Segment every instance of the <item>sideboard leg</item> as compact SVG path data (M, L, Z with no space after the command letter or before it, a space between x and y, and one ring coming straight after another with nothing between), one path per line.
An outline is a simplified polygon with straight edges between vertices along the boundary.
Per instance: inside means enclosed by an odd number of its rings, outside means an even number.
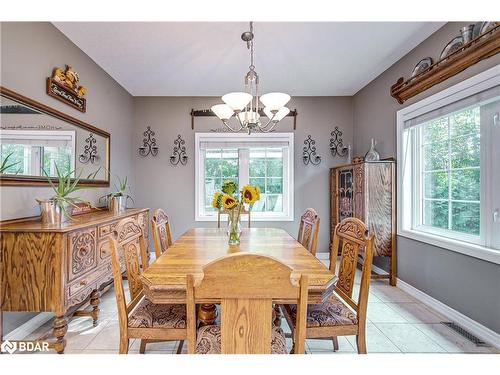
M95 290L91 293L90 298L90 304L92 307L91 315L93 320L93 326L97 326L99 313L100 312L99 308L100 300L100 292L97 290Z
M64 353L64 350L66 345L66 341L64 337L68 328L67 319L64 315L55 318L53 325L53 333L56 338L56 341L53 346L57 353L60 354Z

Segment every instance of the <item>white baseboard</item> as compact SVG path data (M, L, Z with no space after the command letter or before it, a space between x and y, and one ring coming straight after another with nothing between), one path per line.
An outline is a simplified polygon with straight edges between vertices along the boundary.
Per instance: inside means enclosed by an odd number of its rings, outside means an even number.
M423 292L413 286L398 278L397 281L397 286L402 290L406 292L415 298L448 318L492 346L496 348L500 349L500 334L486 327L465 315L448 306Z
M54 313L43 312L38 314L23 324L7 334L2 338L5 340L21 340L28 336L41 326L54 317Z
M500 349L500 334L488 328L465 315L448 306L418 289L402 280L397 277L397 287L409 294L418 300L451 320L492 346L496 348ZM317 258L322 260L329 259L329 253L316 253ZM387 272L379 267L372 265L372 270L380 274L387 274Z

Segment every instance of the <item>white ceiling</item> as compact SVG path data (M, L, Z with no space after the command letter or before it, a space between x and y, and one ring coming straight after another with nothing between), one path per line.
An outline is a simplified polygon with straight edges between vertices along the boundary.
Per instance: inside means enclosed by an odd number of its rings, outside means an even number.
M248 70L249 52L240 37L241 33L249 28L247 23L195 22L54 22L55 26L134 96L219 96L227 92L243 90L243 78ZM326 23L298 22L255 22L254 26L255 66L260 76L261 92L280 91L296 96L320 96L353 95L443 25L443 22L330 22Z

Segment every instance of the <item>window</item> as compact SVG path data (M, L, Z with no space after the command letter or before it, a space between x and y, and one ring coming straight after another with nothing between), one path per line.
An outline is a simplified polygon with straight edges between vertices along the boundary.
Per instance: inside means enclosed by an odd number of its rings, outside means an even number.
M33 176L43 176L45 171L49 176L53 177L57 176L55 167L56 163L61 172L66 174L74 170L75 138L75 131L36 131L36 132L21 130L3 130L0 134L0 158L2 163L10 154L9 160L7 164L12 166L3 173L8 174L13 174Z
M500 178L500 153L498 144L500 140L500 76L498 67L474 77L398 112L398 158L402 161L399 166L399 199L398 234L446 248L496 262L500 262L500 193L498 189Z
M252 220L272 220L289 221L293 220L293 133L251 134L232 134L196 133L196 140L196 220L203 221L216 220L217 211L211 205L213 193L220 189L224 180L232 180L238 184L240 188L247 184L258 185L261 190L261 198L252 208Z

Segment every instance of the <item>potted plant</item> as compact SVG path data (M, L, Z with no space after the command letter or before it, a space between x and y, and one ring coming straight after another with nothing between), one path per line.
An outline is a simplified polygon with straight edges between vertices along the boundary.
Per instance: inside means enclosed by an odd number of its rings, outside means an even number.
M70 215L68 211L68 207L73 206L77 203L86 203L90 205L90 203L78 197L71 197L68 195L75 193L76 191L86 189L83 187L78 185L83 171L81 170L77 177L72 180L72 176L76 171L71 171L66 174L61 173L56 163L55 167L58 181L57 186L52 182L51 178L43 168L43 172L46 177L48 182L55 194L50 199L35 199L40 204L42 224L59 224L70 219ZM88 178L92 176L91 174Z
M212 201L212 207L220 210L224 209L228 214L228 227L229 245L236 245L240 243L241 227L240 218L244 205L248 205L248 210L250 211L256 201L260 200L260 189L258 186L246 185L238 192L238 188L235 182L228 180L223 182L222 191L215 191Z
M118 176L116 176L119 185L114 184L116 191L99 198L99 202L103 198L107 198L107 202L109 211L115 213L123 212L126 208L127 202L129 198L134 204L134 201L132 197L126 193L127 189L130 190L128 183L128 179L127 175L123 180Z

